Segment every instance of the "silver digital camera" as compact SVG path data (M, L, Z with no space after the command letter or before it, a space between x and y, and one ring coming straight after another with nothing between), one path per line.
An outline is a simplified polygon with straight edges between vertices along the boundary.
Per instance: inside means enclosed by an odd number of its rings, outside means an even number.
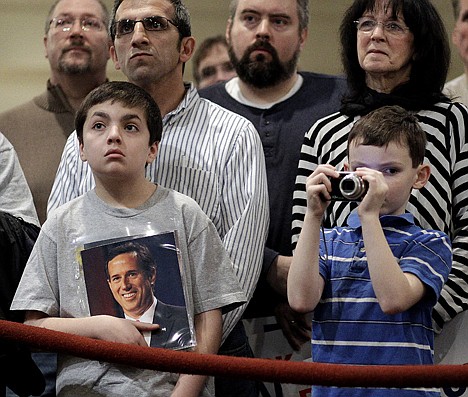
M347 172L341 171L338 178L330 178L332 187L331 193L330 193L332 201L360 201L366 193L368 189L368 183L358 176L353 172Z

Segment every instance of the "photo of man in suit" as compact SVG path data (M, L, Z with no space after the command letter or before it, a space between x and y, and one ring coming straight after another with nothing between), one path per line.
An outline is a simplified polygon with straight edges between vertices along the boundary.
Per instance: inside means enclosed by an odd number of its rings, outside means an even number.
M157 273L156 264L152 255L147 246L136 242L125 242L110 249L108 253L105 267L107 280L110 289L115 300L120 306L122 310L121 316L131 320L157 324L161 325L159 330L144 335L149 346L176 349L191 347L193 343L185 307L166 304L155 297L154 287Z

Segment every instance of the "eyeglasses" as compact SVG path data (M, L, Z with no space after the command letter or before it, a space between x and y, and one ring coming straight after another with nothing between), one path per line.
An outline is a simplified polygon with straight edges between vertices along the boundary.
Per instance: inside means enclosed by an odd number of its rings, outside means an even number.
M354 21L358 30L363 33L372 33L380 23L384 31L389 34L396 36L400 36L404 35L410 28L397 21L385 21L387 22L377 21L374 19L366 17L363 17L358 20Z
M61 30L65 32L70 31L74 25L75 21L79 20L82 31L99 31L103 29L104 23L100 19L93 17L89 17L81 19L69 17L62 17L60 18L55 18L50 21L49 26L53 27L54 29Z
M117 37L118 37L132 33L134 30L136 23L140 22L143 24L145 31L162 31L167 30L170 24L178 28L175 22L165 17L161 16L151 16L144 18L141 20L124 19L118 21L113 24L113 30Z

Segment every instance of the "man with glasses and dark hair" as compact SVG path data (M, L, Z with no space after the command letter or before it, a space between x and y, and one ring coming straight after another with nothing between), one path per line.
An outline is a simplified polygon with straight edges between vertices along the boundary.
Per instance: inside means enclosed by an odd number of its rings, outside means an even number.
M161 185L192 197L213 222L232 261L235 273L248 299L252 296L260 273L268 222L268 198L264 157L260 139L252 123L242 117L200 97L193 85L184 83L183 76L184 67L194 53L195 41L191 35L190 16L185 6L180 0L148 0L143 3L136 0L116 0L113 7L110 30L113 43L110 52L116 68L124 73L129 81L145 89L156 101L163 117L163 133L156 161L147 167L146 174L149 179ZM49 201L48 211L90 190L95 185L89 166L80 160L76 134L72 134L66 145ZM245 309L245 304L223 316L223 342L219 354L251 356L250 348L240 319ZM254 381L228 381L231 385L232 395L241 396L256 395ZM221 379L216 379L216 388L220 385Z
M29 101L0 114L0 130L13 145L17 153L32 193L40 222L45 222L47 202L66 139L74 129L74 114L81 102L88 93L106 80L106 67L109 57L109 40L106 28L108 23L108 11L102 0L57 0L51 7L46 19L44 40L45 54L50 66L50 78L45 92Z

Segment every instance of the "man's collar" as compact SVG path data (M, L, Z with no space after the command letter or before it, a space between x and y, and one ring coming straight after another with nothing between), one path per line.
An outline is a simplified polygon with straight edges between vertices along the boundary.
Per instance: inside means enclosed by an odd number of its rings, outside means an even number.
M235 77L231 79L225 84L225 88L228 94L235 100L243 105L259 109L270 109L275 105L284 101L288 99L298 92L302 86L304 78L297 72L297 78L295 83L288 92L284 96L273 102L267 103L263 103L259 104L249 100L242 94L239 83L240 81L239 77Z
M55 113L69 113L73 114L75 113L73 109L67 99L63 91L59 85L53 85L48 79L47 84L47 91L41 95L37 96L33 99L34 103L39 107L45 110Z
M176 108L170 112L166 114L163 118L163 125L169 124L170 125L174 123L180 117L184 114L186 110L194 106L196 102L200 98L198 92L193 83L184 83L185 90L185 94L182 100Z

